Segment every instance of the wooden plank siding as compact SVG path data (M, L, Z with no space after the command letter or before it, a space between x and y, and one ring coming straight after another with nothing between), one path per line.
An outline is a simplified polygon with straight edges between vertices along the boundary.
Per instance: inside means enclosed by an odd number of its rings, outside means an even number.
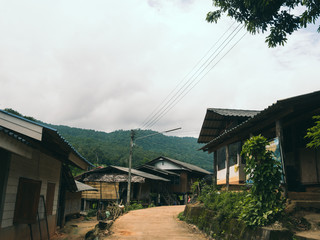
M46 197L47 193L47 183L50 182L55 184L53 207L52 208L52 214L55 215L57 211L57 205L58 197L61 162L58 160L54 159L35 150L33 150L32 155L32 160L15 154L11 154L10 166L5 195L4 205L1 224L0 233L0 240L1 238L1 229L11 227L13 226L14 208L15 208L18 186L20 177L41 181L41 186L40 195ZM54 231L55 229L55 223L53 220L53 225L49 227ZM43 216L44 208L40 213L40 217Z
M82 193L82 198L87 199L101 199L99 198L106 200L106 199L111 200L116 200L120 197L118 196L119 192L119 183L115 183L97 182L85 182L85 184L89 185L99 190L97 191L86 191Z

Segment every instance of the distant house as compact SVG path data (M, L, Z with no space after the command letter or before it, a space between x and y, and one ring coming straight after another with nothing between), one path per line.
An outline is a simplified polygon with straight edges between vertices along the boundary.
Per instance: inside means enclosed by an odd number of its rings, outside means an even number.
M194 182L203 178L211 173L206 170L194 165L184 162L166 157L161 156L151 161L146 163L138 168L139 170L144 171L167 178L171 180L166 191L162 193L165 198L168 193L183 197L182 203L186 203L187 196L191 193L191 187Z
M76 177L76 179L97 189L97 192L82 192L83 208L86 209L93 206L93 204L97 204L101 203L106 204L111 201L113 201L125 203L127 197L128 175L128 168L117 166L110 166L103 168L98 168L84 173ZM131 200L138 201L150 202L150 193L157 193L161 191L165 183L171 181L165 178L134 169L130 170L132 175L131 180L132 185Z
M99 190L93 187L75 180L77 190L73 192L68 191L66 192L65 201L65 214L64 212L65 218L69 216L75 215L79 215L82 209L81 210L81 206L82 194L85 192L96 192Z
M284 176L284 180L289 191L294 192L299 192L320 190L320 154L319 149L314 149L306 148L307 139L305 137L307 129L314 125L312 116L320 114L320 91L315 92L278 101L245 121L216 135L204 146L201 149L206 152L214 154L214 165L217 172L217 180L218 184L225 184L230 176L229 181L236 183L243 182L245 178L242 168L241 170L242 161L239 155L242 145L251 136L260 134L269 139L278 153L278 156L283 166ZM233 182L232 174L237 171L244 176ZM200 134L199 139L203 139L201 135L207 130L203 127ZM228 160L230 164L226 164Z
M254 116L259 113L259 111L251 110L225 109L215 108L208 108L206 113L198 139L198 143L208 143L216 138L246 121ZM245 182L245 177L243 169L245 163L241 161L240 157L241 145L240 141L236 141L229 146L229 159L230 173L229 180L230 184L239 184ZM225 148L221 147L216 152L217 156L214 156L218 159L216 163L217 173L217 184L226 184L226 173Z
M65 213L65 199L67 191L73 192L78 190L70 171L69 165L86 170L91 164L78 153L56 130L35 122L11 114L4 111L0 110L0 239L18 240L25 239L44 239L47 235L52 235L55 231L57 226L63 226Z

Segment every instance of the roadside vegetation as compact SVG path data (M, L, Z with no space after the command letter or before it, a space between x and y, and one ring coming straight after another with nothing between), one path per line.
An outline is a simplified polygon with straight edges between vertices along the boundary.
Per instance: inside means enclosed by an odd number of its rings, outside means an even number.
M180 219L186 218L186 220L195 224L201 229L210 234L211 236L216 237L235 234L239 236L243 233L244 229L253 229L257 227L269 225L280 219L283 215L283 211L285 206L285 201L282 196L281 179L282 174L281 170L281 166L279 162L273 158L273 153L265 148L268 143L265 137L258 135L250 138L243 146L241 154L246 161L245 171L251 183L249 188L246 188L241 191L221 191L218 186L202 184L201 191L198 197L198 201L203 205L206 210L201 213L195 214L199 216L192 219L185 216L179 215ZM199 185L197 182L192 189L197 190Z

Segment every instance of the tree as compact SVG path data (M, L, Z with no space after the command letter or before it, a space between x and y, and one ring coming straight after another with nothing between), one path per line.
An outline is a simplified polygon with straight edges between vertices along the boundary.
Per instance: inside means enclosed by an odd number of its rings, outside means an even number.
M270 34L266 37L266 41L269 47L275 47L278 45L284 45L287 41L287 34L291 34L295 31L302 28L306 28L308 24L314 24L320 15L320 0L243 0L213 0L213 5L219 9L208 13L206 19L209 22L213 22L217 23L223 13L241 23L243 23L248 31L253 34L270 30ZM320 25L317 31L320 32ZM302 10L302 13L296 13Z
M313 119L315 119L315 125L307 130L307 135L305 137L310 139L310 141L306 146L310 148L316 148L320 147L320 115L316 116L314 116Z

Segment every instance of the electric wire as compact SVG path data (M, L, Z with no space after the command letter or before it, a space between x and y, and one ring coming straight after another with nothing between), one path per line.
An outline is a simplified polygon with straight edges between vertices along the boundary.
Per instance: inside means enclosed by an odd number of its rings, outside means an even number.
M186 94L184 94L185 92L189 93L191 89L192 89L197 85L199 81L194 84L194 83L197 79L212 63L221 53L236 36L240 31L243 28L240 28L240 23L232 32L220 45L201 66L192 76L183 86L183 87L179 89L175 96L171 97L169 101L159 110L157 114L154 114L152 118L144 125L145 128L149 127L150 128L164 116L168 111L172 109L172 107L176 105L175 103L180 101ZM213 67L211 67L210 70L205 73L200 79L201 80ZM217 52L221 47L221 49L217 54ZM218 61L219 63L223 57Z
M149 126L150 128L156 123L166 114L175 106L199 83L214 67L230 52L243 38L247 33L246 31L239 40L223 55L218 61L218 62L213 65L198 81L186 92L185 93L182 97L177 100L174 105L171 105L168 109L167 107L165 112L162 112L162 114L158 116L156 120Z
M206 53L195 65L192 69L176 86L152 112L152 113L148 115L148 116L143 122L141 125L141 128L143 128L148 125L151 120L157 115L155 112L159 112L171 101L173 97L171 96L177 89L180 85L198 66L207 56L211 51L220 41L234 25L236 22L235 20L229 27L220 37L211 47ZM189 80L180 88L176 94L189 82L191 78L189 78ZM211 58L214 53L212 53L206 61L209 61L207 60ZM196 72L205 64L204 62Z

